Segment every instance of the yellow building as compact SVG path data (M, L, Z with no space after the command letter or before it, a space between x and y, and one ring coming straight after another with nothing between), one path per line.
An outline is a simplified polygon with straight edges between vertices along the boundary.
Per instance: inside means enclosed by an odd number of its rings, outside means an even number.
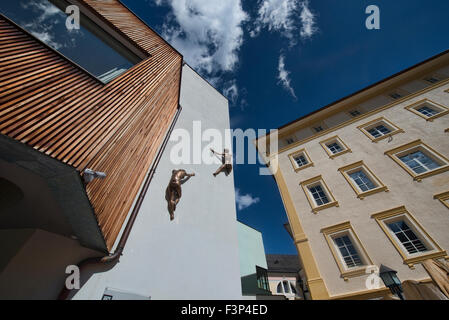
M420 263L427 259L448 259L449 238L449 50L279 128L277 150L268 150L270 134L258 139L258 149L273 173L281 195L312 299L366 299L384 297L389 291L382 285L373 287L368 279L375 266L385 265L398 271L399 280L429 281L429 276Z

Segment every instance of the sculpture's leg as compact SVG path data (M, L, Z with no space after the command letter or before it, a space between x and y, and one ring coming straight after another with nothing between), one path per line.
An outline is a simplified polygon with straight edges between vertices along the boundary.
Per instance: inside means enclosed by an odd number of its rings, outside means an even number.
M215 176L215 177L224 170L226 165L224 164L220 166L215 173L212 174Z
M176 209L176 196L175 192L177 192L172 188L170 188L169 194L170 194L168 202L168 209L170 216L170 220L173 220L174 218L174 212Z
M168 209L170 216L170 220L173 220L174 218L174 204L172 200L171 199L168 203Z
M225 168L225 173L227 177L232 171L232 166L231 164L227 164Z
M175 195L176 201L177 204L179 202L182 195L182 192L181 185L176 185L175 189L176 197Z

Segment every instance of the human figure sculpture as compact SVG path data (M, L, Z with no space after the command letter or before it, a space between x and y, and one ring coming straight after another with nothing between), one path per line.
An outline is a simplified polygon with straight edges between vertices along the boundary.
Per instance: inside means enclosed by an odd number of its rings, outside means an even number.
M193 174L188 174L185 170L182 169L178 170L172 170L172 175L169 183L166 189L166 193L165 197L167 201L168 205L168 209L170 216L170 220L174 220L174 211L176 210L176 206L179 202L182 195L181 186L185 182L191 178L189 177L195 176L194 172Z
M212 151L214 155L217 155L221 157L222 164L213 175L215 177L222 172L224 172L227 177L232 171L232 156L229 152L229 150L225 148L223 151L223 153L219 153L215 151L211 148L210 150Z

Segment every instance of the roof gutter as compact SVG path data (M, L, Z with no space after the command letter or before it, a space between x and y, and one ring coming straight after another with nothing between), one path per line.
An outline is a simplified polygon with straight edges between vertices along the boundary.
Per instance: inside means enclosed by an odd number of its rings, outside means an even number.
M84 268L89 265L102 264L106 264L118 261L123 251L137 216L147 192L157 167L171 135L182 108L179 104L177 110L177 111L169 129L157 154L156 158L145 181L136 203L133 209L114 253L110 255L99 257L88 258L83 260L79 263L77 265L81 274ZM58 300L66 300L69 295L70 291L65 285L59 294Z

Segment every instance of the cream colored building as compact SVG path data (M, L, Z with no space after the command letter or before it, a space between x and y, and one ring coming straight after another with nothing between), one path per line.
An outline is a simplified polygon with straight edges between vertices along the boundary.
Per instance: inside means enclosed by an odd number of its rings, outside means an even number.
M449 239L449 50L434 57L281 127L278 132L278 150L267 150L270 135L258 139L258 149L273 172L285 207L308 287L313 299L365 299L383 297L388 291L381 282L380 287L371 286L368 278L373 267L382 264L398 271L399 280L429 281L429 277L420 263L426 259L448 259Z

